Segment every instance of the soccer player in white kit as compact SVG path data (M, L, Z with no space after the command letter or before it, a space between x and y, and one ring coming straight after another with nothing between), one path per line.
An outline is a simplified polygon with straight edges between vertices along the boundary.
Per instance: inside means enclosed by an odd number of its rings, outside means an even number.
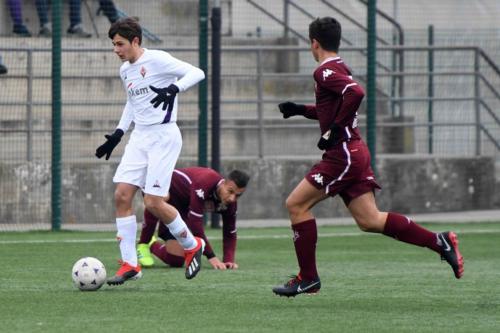
M121 266L115 275L106 282L110 285L119 285L130 279L136 280L142 276L141 268L137 261L136 244L137 221L132 208L132 201L138 189L143 190L145 207L162 221L167 221L166 225L185 250L186 271L185 275L188 280L196 276L201 266L201 256L204 249L204 243L202 239L193 236L175 208L164 201L164 197L168 195L172 173L181 150L182 142L180 131L176 124L177 114L177 93L185 91L206 77L202 70L175 58L165 51L151 50L141 47L142 30L137 21L131 18L122 18L111 25L108 35L114 46L113 50L124 63L120 69L120 76L128 96L120 121L114 133L105 136L107 141L96 150L96 156L100 158L106 155L106 161L133 121L135 125L113 180L116 184L115 197L117 233L122 260Z

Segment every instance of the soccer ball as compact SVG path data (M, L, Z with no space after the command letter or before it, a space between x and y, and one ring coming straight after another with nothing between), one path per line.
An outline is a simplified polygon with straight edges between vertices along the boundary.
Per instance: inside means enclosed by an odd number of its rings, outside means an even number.
M98 290L104 283L106 279L106 271L104 266L102 262L95 258L91 257L85 257L80 259L73 265L72 272L72 277L74 285L79 289L83 291L91 291Z

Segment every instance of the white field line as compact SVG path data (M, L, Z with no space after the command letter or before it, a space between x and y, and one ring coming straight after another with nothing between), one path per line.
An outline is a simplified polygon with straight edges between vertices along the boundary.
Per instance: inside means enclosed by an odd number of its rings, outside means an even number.
M116 238L109 238L105 239L76 239L54 240L45 240L41 239L37 240L0 240L0 245L17 244L39 244L62 243L98 243L117 242ZM291 232L290 234L264 235L239 235L237 240L254 240L277 239L292 238ZM372 236L378 234L359 232L343 232L338 233L319 233L318 238L343 237ZM467 234L495 234L500 233L500 229L470 229L468 230L454 230L458 235Z

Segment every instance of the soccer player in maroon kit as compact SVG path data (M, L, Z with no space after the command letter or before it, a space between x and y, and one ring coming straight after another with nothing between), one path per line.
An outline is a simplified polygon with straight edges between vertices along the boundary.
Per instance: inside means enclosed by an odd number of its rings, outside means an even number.
M206 244L204 254L214 269L235 269L239 267L235 261L235 254L237 237L236 230L237 200L244 192L250 177L244 172L237 170L231 171L225 179L213 169L201 167L190 167L181 169L175 169L173 174L169 193L168 202L176 208L192 233L197 237L204 239ZM145 267L153 266L153 259L149 256L151 252L168 265L175 267L182 267L184 260L183 249L163 224L159 224L158 236L166 242L153 241L149 246L153 236L159 219L146 209L144 215L144 221L138 247L139 262ZM221 214L222 218L223 246L223 262L216 256L204 232L203 219L203 212L215 212Z
M341 27L338 21L330 16L314 20L309 27L309 36L311 43L311 50L315 60L320 64L314 72L316 105L301 105L290 102L280 103L279 108L285 119L294 116L299 115L319 121L321 133L318 148L324 151L321 161L313 167L287 198L286 205L290 216L294 244L300 270L299 274L281 286L272 289L276 295L291 297L304 293L313 294L319 291L321 284L316 266L315 255L317 236L316 221L310 210L314 205L330 196L340 195L360 229L367 232L381 233L400 241L428 248L436 252L452 266L456 279L463 275L463 258L458 249L458 240L456 234L452 232L434 233L418 225L405 216L396 213L379 211L375 201L374 190L381 188L376 182L370 164L370 156L368 148L361 138L358 128L357 110L364 96L364 92L360 85L352 79L352 73L337 53L340 45Z

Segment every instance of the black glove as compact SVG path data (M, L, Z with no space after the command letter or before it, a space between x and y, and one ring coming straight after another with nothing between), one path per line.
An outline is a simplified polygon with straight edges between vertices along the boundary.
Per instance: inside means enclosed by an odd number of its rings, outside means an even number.
M176 85L172 84L165 88L157 88L153 86L149 86L157 95L149 102L156 108L163 103L162 108L164 112L168 106L168 112L171 112L173 108L174 102L176 95L179 91L179 89Z
M121 140L122 135L123 136L124 132L120 129L116 129L114 133L110 135L105 135L105 137L107 141L96 149L96 153L95 154L98 158L102 158L105 154L106 156L105 160L108 160L113 150L118 144Z
M335 124L333 124L328 131L325 132L320 139L317 144L317 147L321 150L325 150L333 146L339 138L339 134L338 134L341 129L340 127Z
M292 116L300 115L304 115L307 109L305 105L300 104L296 104L292 102L286 101L288 102L280 103L278 106L281 113L283 114L283 118L286 119Z

